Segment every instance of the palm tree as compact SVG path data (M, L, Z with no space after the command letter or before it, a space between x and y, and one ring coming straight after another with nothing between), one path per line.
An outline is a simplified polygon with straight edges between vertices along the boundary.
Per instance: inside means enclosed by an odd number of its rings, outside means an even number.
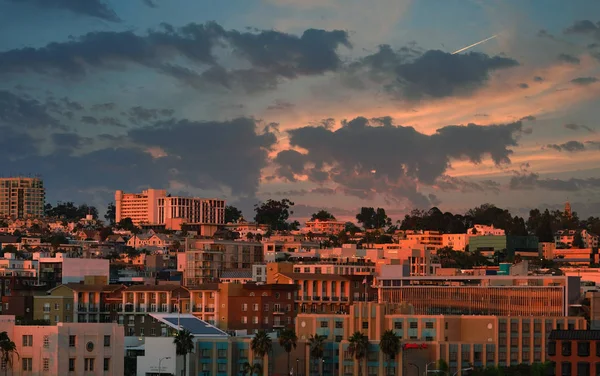
M252 340L250 345L254 355L260 358L264 358L266 354L268 354L272 349L272 340L264 330L259 330L255 335Z
M380 341L379 346L381 350L384 354L388 356L389 360L386 369L386 375L389 375L389 370L390 364L392 360L399 352L401 348L400 343L400 339L393 330L386 330L382 335Z
M187 329L183 329L178 331L174 338L173 342L176 346L176 354L179 356L183 356L184 363L183 366L184 375L187 376L187 354L191 353L194 349L193 336Z
M449 372L449 366L447 362L443 359L439 359L437 362L437 369L440 373L444 374L448 374Z
M12 368L13 363L12 360L12 355L16 354L19 359L19 355L16 349L16 345L9 337L6 331L0 333L0 358L1 362L5 365L5 376L8 374L8 367Z
M252 232L248 232L246 236L246 237L248 241L252 241L254 238L254 234Z
M296 333L291 329L284 329L280 334L279 339L279 343L284 349L287 353L287 364L288 374L290 371L290 355L291 351L297 347L297 341L298 339Z
M246 361L243 365L243 373L249 376L251 376L255 374L259 374L262 370L261 364L257 363L253 364L253 365Z
M309 338L308 345L309 343L310 355L311 359L314 359L315 363L316 369L318 369L318 362L323 358L324 352L325 341L327 337L323 335L316 334L313 336L312 334Z
M357 331L349 338L349 345L348 350L350 354L357 360L359 369L359 375L362 375L362 359L366 357L368 351L369 341L367 336L361 332Z

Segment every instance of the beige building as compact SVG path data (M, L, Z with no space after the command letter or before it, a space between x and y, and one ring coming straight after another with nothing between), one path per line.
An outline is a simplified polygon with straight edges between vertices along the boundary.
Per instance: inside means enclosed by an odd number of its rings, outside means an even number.
M16 325L14 316L0 316L0 332L7 332L8 337L15 343L18 356L14 355L12 359L12 368L7 371L8 376L70 375L103 376L122 376L124 372L124 334L123 327L113 323L59 323L54 326L26 326Z
M312 221L306 221L304 229L303 227L302 232L306 233L310 232L314 234L332 234L336 235L345 230L345 221L328 220L324 221L319 219Z
M141 224L158 224L158 199L163 198L167 196L166 190L148 189L138 193L125 193L118 189L115 194L115 219L117 223L124 218L131 218L132 222L137 226Z
M9 178L0 178L0 217L24 218L39 217L44 216L45 194L45 190L42 179L38 178L20 177L11 177Z

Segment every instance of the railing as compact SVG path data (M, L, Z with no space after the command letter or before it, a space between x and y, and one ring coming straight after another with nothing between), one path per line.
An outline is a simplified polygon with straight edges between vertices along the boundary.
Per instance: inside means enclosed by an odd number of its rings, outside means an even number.
M215 308L207 307L205 308L205 312L215 312Z
M340 301L344 301L347 302L348 301L348 297L344 296L343 295L340 299L342 300Z
M323 296L322 299L324 301L328 301L331 299L327 296Z
M333 301L339 301L340 298L336 296L332 296L331 299Z
M283 314L286 312L282 309L281 308L277 309L273 309L273 314Z
M87 306L83 305L78 305L78 311L81 312L86 312L87 310Z
M91 312L97 312L99 311L99 307L94 305L90 305L88 309L90 313Z
M203 312L203 307L199 306L196 306L192 307L192 312Z
M313 296L312 299L316 301L319 301L320 300L320 296Z

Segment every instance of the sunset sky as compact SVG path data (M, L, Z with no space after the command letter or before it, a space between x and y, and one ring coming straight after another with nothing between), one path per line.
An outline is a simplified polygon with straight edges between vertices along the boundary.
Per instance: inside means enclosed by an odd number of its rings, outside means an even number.
M384 206L395 221L413 208L437 207L459 213L486 201L522 214L534 207L560 208L567 199L581 216L600 215L600 2L596 0L375 0L0 0L0 170L3 175L38 174L45 179L48 202L71 201L95 205L103 212L117 189L136 192L148 187L169 189L170 193L225 198L251 216L252 205L260 200L289 198L295 201L298 219L324 207L341 218L352 218L360 206ZM495 35L493 39L458 54L452 52Z

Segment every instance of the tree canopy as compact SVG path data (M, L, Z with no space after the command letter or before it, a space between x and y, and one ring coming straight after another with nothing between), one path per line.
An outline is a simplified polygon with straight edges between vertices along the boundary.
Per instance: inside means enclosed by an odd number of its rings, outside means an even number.
M332 214L326 210L321 209L317 213L313 213L311 217L311 221L319 220L320 221L327 221L331 220L335 221L336 217Z
M56 206L53 206L49 203L45 205L44 210L46 216L51 217L60 218L69 221L75 222L86 217L90 213L94 219L98 219L98 210L93 206L89 206L86 204L82 204L77 206L72 202L58 202Z
M233 206L227 205L225 208L225 223L232 223L237 222L241 217L242 219L242 211L237 208Z
M391 226L391 220L386 214L385 209L381 208L374 209L373 207L362 207L360 211L356 216L357 221L362 224L365 229L379 229Z
M291 209L295 203L285 198L281 200L274 200L270 199L265 202L255 205L254 209L255 211L255 221L260 224L268 224L273 231L283 231L296 230L300 224L296 221L292 222L288 222L289 216L294 213Z

